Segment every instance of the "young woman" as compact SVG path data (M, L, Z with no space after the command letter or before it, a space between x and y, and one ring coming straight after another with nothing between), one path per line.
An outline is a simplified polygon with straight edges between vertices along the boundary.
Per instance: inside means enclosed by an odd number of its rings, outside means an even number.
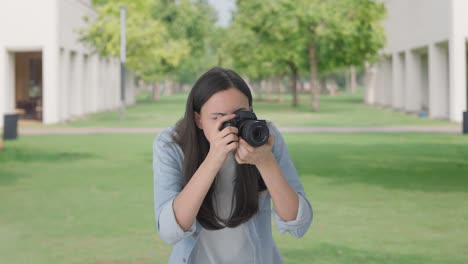
M237 73L231 70L215 67L204 74L197 80L187 99L185 115L176 125L160 132L154 141L153 150L154 190L156 225L161 238L174 246L169 259L169 263L219 264L226 263L260 263L271 264L282 263L282 258L272 238L271 213L280 233L288 232L298 238L304 236L312 221L312 208L307 199L282 137L277 128L268 122L270 136L267 143L258 147L252 147L238 134L239 130L234 126L222 127L225 122L234 118L237 110L252 111L252 96L248 86ZM273 211L269 201L273 200Z

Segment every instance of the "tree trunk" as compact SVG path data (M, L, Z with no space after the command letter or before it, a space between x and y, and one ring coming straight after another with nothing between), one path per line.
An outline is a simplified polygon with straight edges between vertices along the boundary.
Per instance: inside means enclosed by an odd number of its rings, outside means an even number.
M356 93L357 89L356 71L356 69L354 65L352 65L351 68L351 93L354 94Z
M262 100L262 96L261 83L257 81L254 81L252 84L254 88L254 89L256 92L258 100L260 101Z
M309 52L310 74L311 96L311 110L315 112L319 110L319 87L317 77L317 65L316 52L315 43L313 39L309 47Z
M264 79L262 79L260 83L260 89L262 93L266 94L265 96L265 100L268 100L267 84L267 81Z
M293 107L297 107L298 103L297 90L297 73L298 71L296 66L292 63L290 63L291 76L290 81L291 90L293 98L292 99L292 105Z
M284 79L282 75L281 77L278 81L279 89L279 100L280 102L284 102L285 87L284 86L283 81Z
M267 94L267 101L271 99L272 95L273 85L272 83L272 79L270 78L266 80L266 84Z
M345 92L347 93L351 93L351 77L350 77L351 75L350 70L345 70Z
M165 83L165 94L169 96L173 94L173 84L172 80L166 80Z
M157 82L155 82L152 86L152 96L153 100L158 101L160 100L160 84Z

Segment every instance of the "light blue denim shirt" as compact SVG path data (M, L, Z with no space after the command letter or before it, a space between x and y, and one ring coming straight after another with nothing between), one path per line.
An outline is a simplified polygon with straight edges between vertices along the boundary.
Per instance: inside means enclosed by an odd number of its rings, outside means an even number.
M190 256L194 247L198 240L201 226L196 219L193 225L185 232L177 223L172 205L175 198L183 188L183 163L184 155L182 150L173 140L171 136L174 131L174 127L169 127L160 132L156 137L153 144L154 201L156 224L160 237L166 242L174 246L169 258L168 264L181 264L190 263ZM312 208L307 198L282 136L278 130L273 124L269 123L270 132L276 135L272 151L287 181L298 194L299 204L298 212L295 220L289 221L284 221L271 206L271 198L268 192L259 195L259 211L245 223L249 231L251 243L255 250L255 258L251 263L262 264L277 264L282 263L282 258L272 238L271 213L272 214L278 230L281 234L288 232L299 239L305 234L312 222Z

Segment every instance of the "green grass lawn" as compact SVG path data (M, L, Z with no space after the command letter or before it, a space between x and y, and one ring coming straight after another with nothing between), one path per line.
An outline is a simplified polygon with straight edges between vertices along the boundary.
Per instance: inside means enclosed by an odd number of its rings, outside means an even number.
M274 229L274 236L286 263L415 263L435 264L444 263L468 263L468 150L468 137L458 135L399 133L390 134L284 134L315 214L314 222L306 235L298 240L287 234L281 235ZM171 247L163 243L157 236L153 212L152 167L152 141L155 135L100 135L54 136L20 136L19 141L5 141L5 151L0 153L0 263L166 263ZM139 107L157 107L151 103Z
M310 97L307 93L300 96L300 103L297 108L292 107L290 95L286 96L283 102L267 100L260 101L254 99L254 110L259 118L273 120L278 126L385 126L408 125L448 125L459 126L457 124L445 121L420 118L414 114L407 114L387 108L374 107L363 104L363 95L321 96L321 108L319 112L310 112ZM126 120L120 121L119 110L88 115L78 120L58 126L60 127L165 127L173 124L184 115L187 94L180 94L162 97L160 101L156 102L150 99L148 93L140 93L137 99L137 104L126 108ZM273 95L271 99L278 99L278 95Z

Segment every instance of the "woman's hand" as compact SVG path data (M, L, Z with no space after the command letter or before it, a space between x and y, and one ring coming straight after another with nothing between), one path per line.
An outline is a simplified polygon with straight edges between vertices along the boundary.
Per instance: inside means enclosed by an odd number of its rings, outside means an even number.
M231 114L220 117L216 120L216 129L218 130L213 132L214 136L210 139L210 148L207 157L215 161L217 165L222 166L227 158L228 153L237 149L239 145L238 128L229 126L219 131L219 129L225 121L227 121L235 117L235 114Z
M274 135L270 134L269 138L267 143L261 146L256 148L249 145L244 139L240 138L239 145L236 151L235 156L236 161L240 164L245 164L260 165L261 163L271 161L274 157L272 152L272 148L274 140Z

